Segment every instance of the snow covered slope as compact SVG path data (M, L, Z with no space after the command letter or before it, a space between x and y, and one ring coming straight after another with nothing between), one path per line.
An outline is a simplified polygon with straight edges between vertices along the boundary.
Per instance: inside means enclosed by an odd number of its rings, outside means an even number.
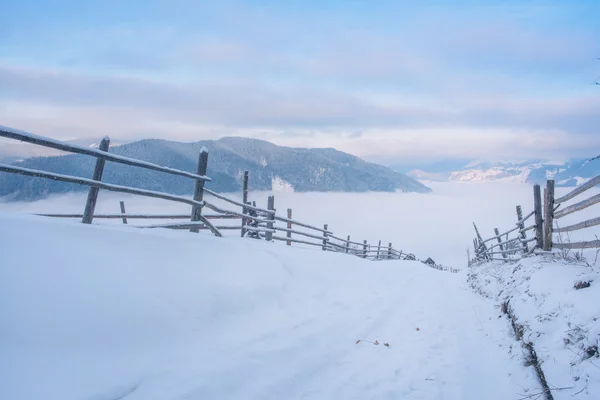
M469 291L463 273L450 275L411 261L369 262L356 257L239 238L216 238L209 234L139 229L123 226L87 226L74 222L50 220L16 213L0 215L0 399L88 400L249 399L517 399L524 388L539 390L532 370L507 353L512 343L508 325L492 302Z
M589 262L574 259L576 253L563 251L552 255L527 258L513 264L495 262L473 266L469 272L469 282L475 290L499 304L508 300L517 321L523 328L523 340L533 343L546 378L551 388L561 388L553 391L554 399L600 399L600 362L598 350L600 338L600 270L594 262L596 256L592 250L587 255ZM521 352L520 346L515 346L515 351Z

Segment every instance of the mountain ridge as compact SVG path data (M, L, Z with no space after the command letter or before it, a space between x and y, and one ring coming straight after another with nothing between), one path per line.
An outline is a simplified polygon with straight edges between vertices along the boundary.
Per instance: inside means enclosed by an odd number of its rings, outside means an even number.
M461 168L443 171L429 171L425 168L413 169L406 174L416 179L435 181L487 182L504 182L538 184L543 184L548 179L554 179L557 186L570 187L579 185L600 174L600 157L584 159L574 159L564 162L535 159L521 162L469 162Z
M330 191L353 192L378 191L391 192L395 191L427 193L432 190L410 177L384 166L365 161L357 157L331 148L321 149L282 147L262 140L230 136L214 140L205 140L194 142L180 142L161 139L145 139L112 147L109 152L195 173L200 150L205 146L209 151L208 174L213 180L206 185L213 190L224 192L241 191L244 170L250 171L250 190L270 190L282 188L301 192L314 191ZM103 173L103 181L123 185L184 195L193 193L193 184L189 179L167 175L159 172L108 162ZM13 200L37 200L51 194L85 190L86 188L73 184L10 174L0 174L0 196ZM30 158L14 163L19 166L76 176L91 177L95 162L94 158L82 155L67 154L58 156Z

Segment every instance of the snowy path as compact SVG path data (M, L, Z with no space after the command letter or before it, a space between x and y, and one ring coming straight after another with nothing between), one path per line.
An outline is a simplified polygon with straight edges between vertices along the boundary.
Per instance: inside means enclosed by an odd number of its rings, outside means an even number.
M118 227L92 227L0 213L0 294L0 353L6 355L0 363L0 399L83 399L87 400L202 399L519 399L523 382L535 389L535 378L508 353L511 340L507 324L492 304L467 290L464 275L436 271L416 262L370 262L353 257L242 239L223 239L180 232L141 231ZM22 242L45 239L31 251L23 251ZM379 347L364 341L356 344L357 339L381 342Z
M421 277L414 276L398 285L398 293L392 297L387 293L367 304L364 311L357 313L355 309L347 309L308 324L298 332L274 334L258 342L244 346L250 362L232 369L238 356L226 360L222 369L214 373L210 380L224 381L223 377L244 375L247 370L253 371L236 389L242 399L244 393L252 394L251 398L299 398L330 399L338 396L342 398L397 399L467 399L488 398L506 399L514 398L515 390L508 376L509 362L508 355L485 334L463 292L454 285L423 285L424 292L440 294L442 301L420 301L409 288L422 286ZM201 386L195 393L214 398L227 394L220 386L207 389ZM375 346L367 342L351 345L358 338L391 342L391 347ZM269 385L265 387L263 382L254 380L269 375ZM488 324L488 329L495 329L494 324ZM324 324L330 317L332 322ZM281 360L288 360L282 366ZM499 337L501 342L507 337Z

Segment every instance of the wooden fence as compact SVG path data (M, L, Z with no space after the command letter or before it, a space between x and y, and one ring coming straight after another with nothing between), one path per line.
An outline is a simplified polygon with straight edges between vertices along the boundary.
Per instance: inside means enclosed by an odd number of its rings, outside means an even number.
M371 260L417 260L414 255L393 248L392 243L383 246L380 240L377 245L368 244L367 239L360 243L351 240L350 235L345 238L335 236L326 223L322 228L292 219L292 210L288 208L286 217L277 214L274 196L269 196L266 208L257 207L255 202L249 202L249 172L245 171L243 181L242 201L236 201L205 187L205 183L211 180L206 174L208 162L208 149L200 150L196 174L114 154L108 153L110 141L108 136L101 141L99 149L95 149L69 144L48 138L0 126L0 136L67 152L91 156L97 159L92 179L60 174L0 163L0 171L5 172L90 186L83 214L37 214L48 217L69 218L81 218L82 223L91 224L94 219L121 219L123 224L135 219L160 220L175 220L179 219L187 221L137 226L141 228L154 228L187 229L196 233L202 230L210 230L215 236L222 236L222 230L239 230L242 237L286 242L287 245L298 244L318 247L325 251L333 251L352 255ZM194 182L194 193L192 198L102 182L104 166L107 161L143 168L189 178ZM160 199L192 205L190 214L127 214L124 201L120 202L120 214L95 214L98 193L100 189ZM239 220L241 225L214 225L210 220ZM216 205L212 198L228 204L235 209L226 209ZM204 207L212 210L214 214L203 214ZM210 203L205 197L211 198Z
M595 195L571 204L571 200L578 198L585 192L595 186L600 184L600 175L576 188L567 194L557 199L554 196L554 181L547 181L546 193L548 204L546 208L549 230L545 237L544 249L549 250L553 248L564 249L575 249L600 248L600 240L572 242L555 241L553 235L558 234L575 231L600 225L600 217L593 218L563 227L559 227L558 222L563 217L580 211L600 202L600 194Z
M600 240L572 242L561 240L555 240L555 236L574 231L600 225L600 217L590 219L562 227L558 225L558 220L566 216L580 211L600 202L600 193L570 205L566 205L590 189L600 184L600 175L577 187L562 197L555 198L555 180L547 180L542 202L541 185L533 185L533 211L523 217L521 206L516 206L517 220L514 227L502 233L495 229L495 235L487 239L482 238L476 225L474 224L476 236L473 242L475 253L473 258L469 257L469 265L476 262L493 260L512 261L518 260L527 255L541 251L549 252L555 249L577 249L600 248ZM530 231L531 237L527 238Z

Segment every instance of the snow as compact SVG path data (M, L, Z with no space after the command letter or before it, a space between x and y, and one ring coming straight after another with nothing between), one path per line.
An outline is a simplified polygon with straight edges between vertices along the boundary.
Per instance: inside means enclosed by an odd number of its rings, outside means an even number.
M282 178L278 176L274 176L272 179L272 191L275 192L294 192L294 188L293 185Z
M467 169L450 173L449 181L474 182L493 182L516 183L526 183L531 171L542 165L530 165L528 166L516 167L496 166L483 169L479 168Z
M524 339L533 343L550 387L569 388L553 392L554 399L600 399L600 361L597 355L590 357L586 354L586 349L599 345L600 333L600 305L598 301L600 294L600 269L595 262L596 254L591 251L586 254L588 262L565 259L574 257L574 253L561 257L561 252L544 256L526 258L514 264L508 264L497 262L475 266L470 269L469 280L476 290L498 303L509 300L519 323L525 326ZM590 287L577 290L573 286L578 282L590 282Z
M531 209L531 185L503 184L436 183L432 194L402 194L280 193L275 200L281 209L294 208L294 219L320 227L324 221L337 236L395 243L394 247L464 271L452 275L412 261L367 261L348 255L237 237L239 230L224 238L167 230L140 230L116 221L97 220L92 227L71 221L29 216L25 212L82 212L86 194L69 194L33 203L0 203L0 398L15 399L269 399L305 398L312 399L521 399L541 392L533 367L524 366L524 353L499 305L508 298L520 323L525 326L525 339L533 342L550 386L564 389L553 391L554 399L591 399L600 398L600 360L583 357L599 340L599 268L549 255L530 257L513 264L493 263L466 268L466 251L474 234L471 223L474 219L485 238L492 236L493 228L510 229L516 221L515 205L520 203L526 216ZM135 196L129 197L100 190L97 213L119 213L119 200L125 199L130 213L190 213L190 206ZM559 220L566 225L597 216L596 206ZM600 232L600 226L568 234L566 241L588 240ZM265 205L268 192L251 192L251 199ZM577 290L572 286L579 281L591 281L591 287ZM589 264L595 264L595 252L586 253ZM556 188L557 198L571 189Z
M576 176L571 178L563 180L562 180L556 183L563 185L568 183L572 181L573 180L575 180L575 185L570 185L576 187L588 182L588 181L592 179L593 178L585 178Z
M314 181L315 183L319 183L327 170L328 169L324 167L317 168L319 169L315 171Z
M507 351L514 345L507 322L500 317L495 303L470 291L463 273L454 274L438 271L414 261L367 261L356 257L239 238L216 238L209 234L156 230L141 230L128 226L83 225L79 223L0 211L0 294L0 398L7 399L210 399L515 399L524 390L539 391L533 372Z
M565 168L558 168L554 169L550 169L546 170L546 179L551 180L549 179L554 179L556 175L566 170Z

